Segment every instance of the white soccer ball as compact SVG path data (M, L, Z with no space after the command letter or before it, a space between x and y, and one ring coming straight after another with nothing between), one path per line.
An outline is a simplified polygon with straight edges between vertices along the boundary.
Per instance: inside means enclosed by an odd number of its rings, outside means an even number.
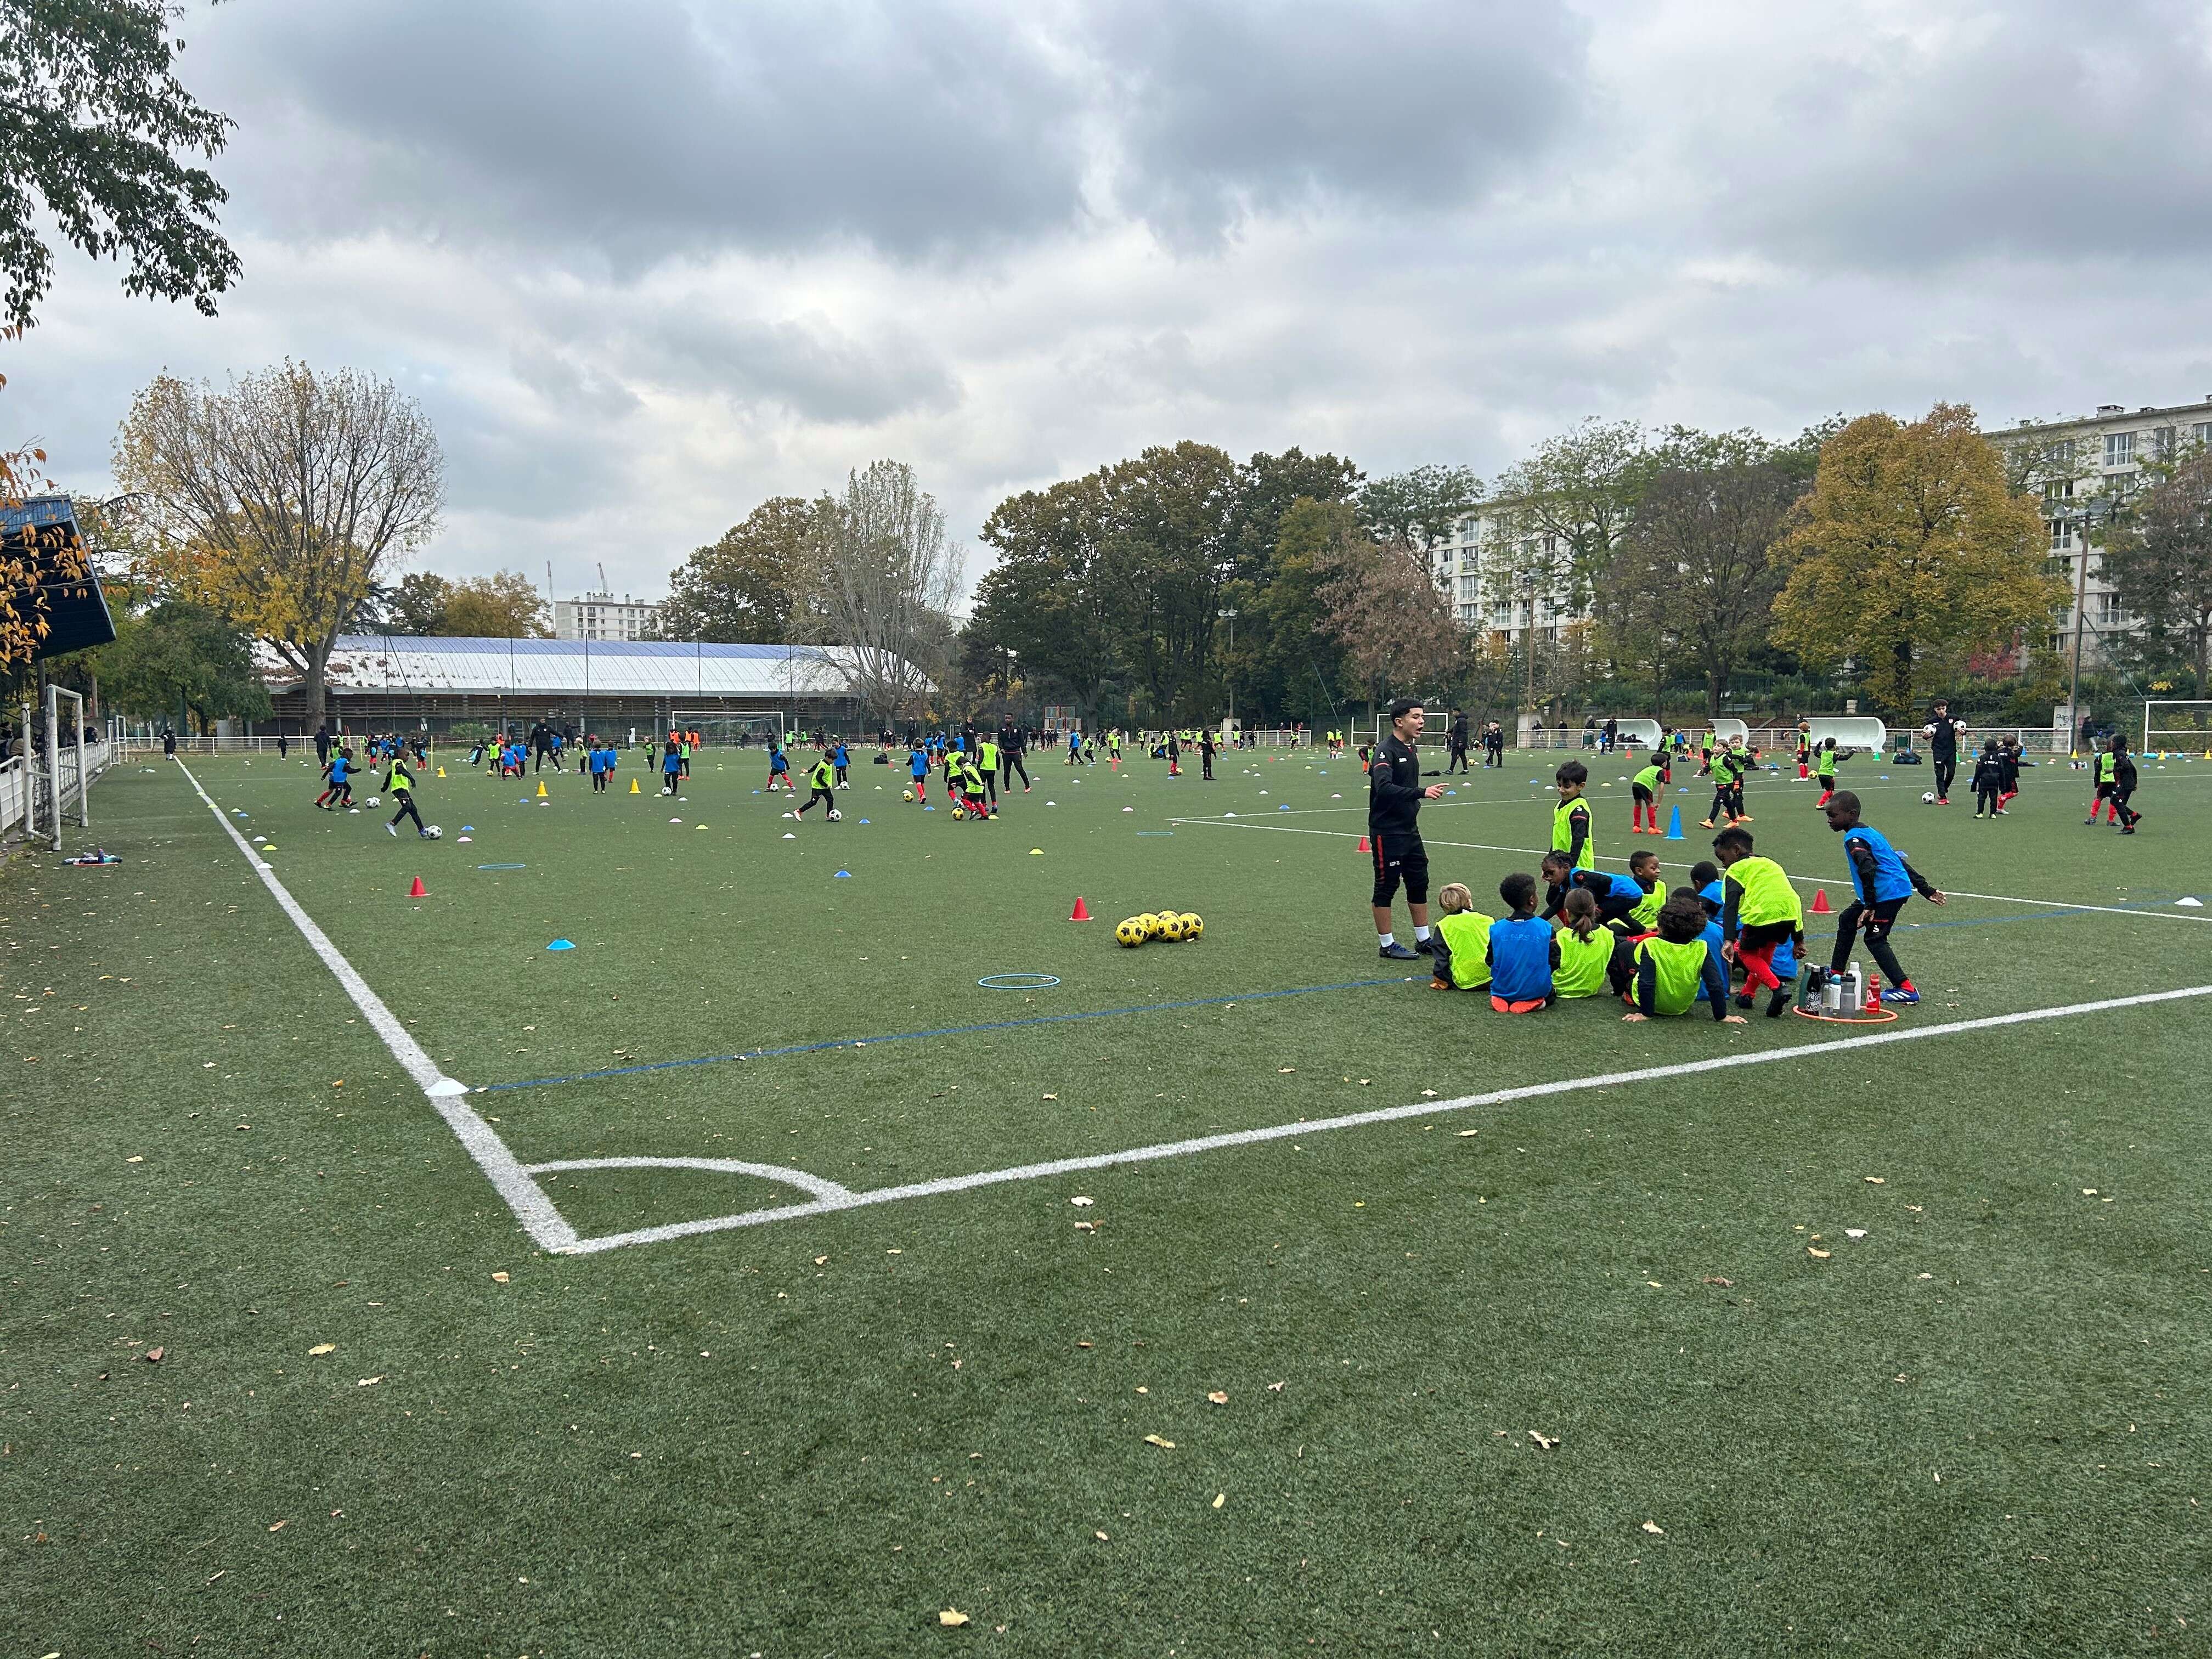
M364 804L368 807L373 809L380 805L380 798L376 796L369 796Z
M442 838L442 828L434 823L426 827L425 833L428 838L434 839Z
M1937 799L1934 792L1924 792L1921 798L1923 804L1934 804Z
M830 821L840 821L842 815L841 810L832 806L828 811L827 815Z

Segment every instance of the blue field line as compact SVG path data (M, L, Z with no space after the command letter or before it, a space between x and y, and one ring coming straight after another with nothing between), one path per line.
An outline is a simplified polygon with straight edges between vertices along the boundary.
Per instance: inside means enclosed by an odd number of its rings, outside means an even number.
M967 1025L769 1048L476 1086L471 1093L497 1092L623 1077L760 1058L781 1057L842 1048L1046 1025L1150 1012L1183 1010L1279 999L1342 990L1401 985L1411 982L1410 976L1336 983L1096 1011L1038 1016Z

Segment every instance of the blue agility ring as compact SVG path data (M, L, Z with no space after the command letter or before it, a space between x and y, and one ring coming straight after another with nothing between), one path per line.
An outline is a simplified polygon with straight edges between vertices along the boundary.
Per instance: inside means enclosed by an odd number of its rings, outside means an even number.
M1011 973L988 975L976 981L981 988L1034 990L1057 987L1062 982L1058 976L1044 974Z

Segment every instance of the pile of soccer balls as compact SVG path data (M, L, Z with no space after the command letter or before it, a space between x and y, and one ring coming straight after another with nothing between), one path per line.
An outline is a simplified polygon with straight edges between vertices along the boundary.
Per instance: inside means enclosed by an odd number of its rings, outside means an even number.
M1203 919L1195 914L1168 910L1158 913L1146 913L1123 920L1115 927L1115 938L1119 945L1133 949L1155 939L1173 942L1194 941L1202 936L1204 929Z

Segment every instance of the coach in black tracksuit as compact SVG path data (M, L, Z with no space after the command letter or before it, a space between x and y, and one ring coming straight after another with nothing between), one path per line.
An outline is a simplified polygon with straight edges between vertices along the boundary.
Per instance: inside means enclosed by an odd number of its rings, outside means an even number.
M1441 784L1422 788L1417 745L1425 724L1425 710L1418 700L1401 697L1388 706L1392 729L1376 747L1370 760L1369 836L1376 872L1371 903L1382 957L1407 962L1429 951L1427 858L1416 823L1422 800L1440 799L1444 790ZM1395 941L1392 930L1392 902L1402 883L1414 928L1416 945L1411 950Z
M1935 793L1939 805L1948 805L1948 792L1957 769L1958 724L1949 715L1948 700L1936 700L1930 714L1930 757L1934 772Z

